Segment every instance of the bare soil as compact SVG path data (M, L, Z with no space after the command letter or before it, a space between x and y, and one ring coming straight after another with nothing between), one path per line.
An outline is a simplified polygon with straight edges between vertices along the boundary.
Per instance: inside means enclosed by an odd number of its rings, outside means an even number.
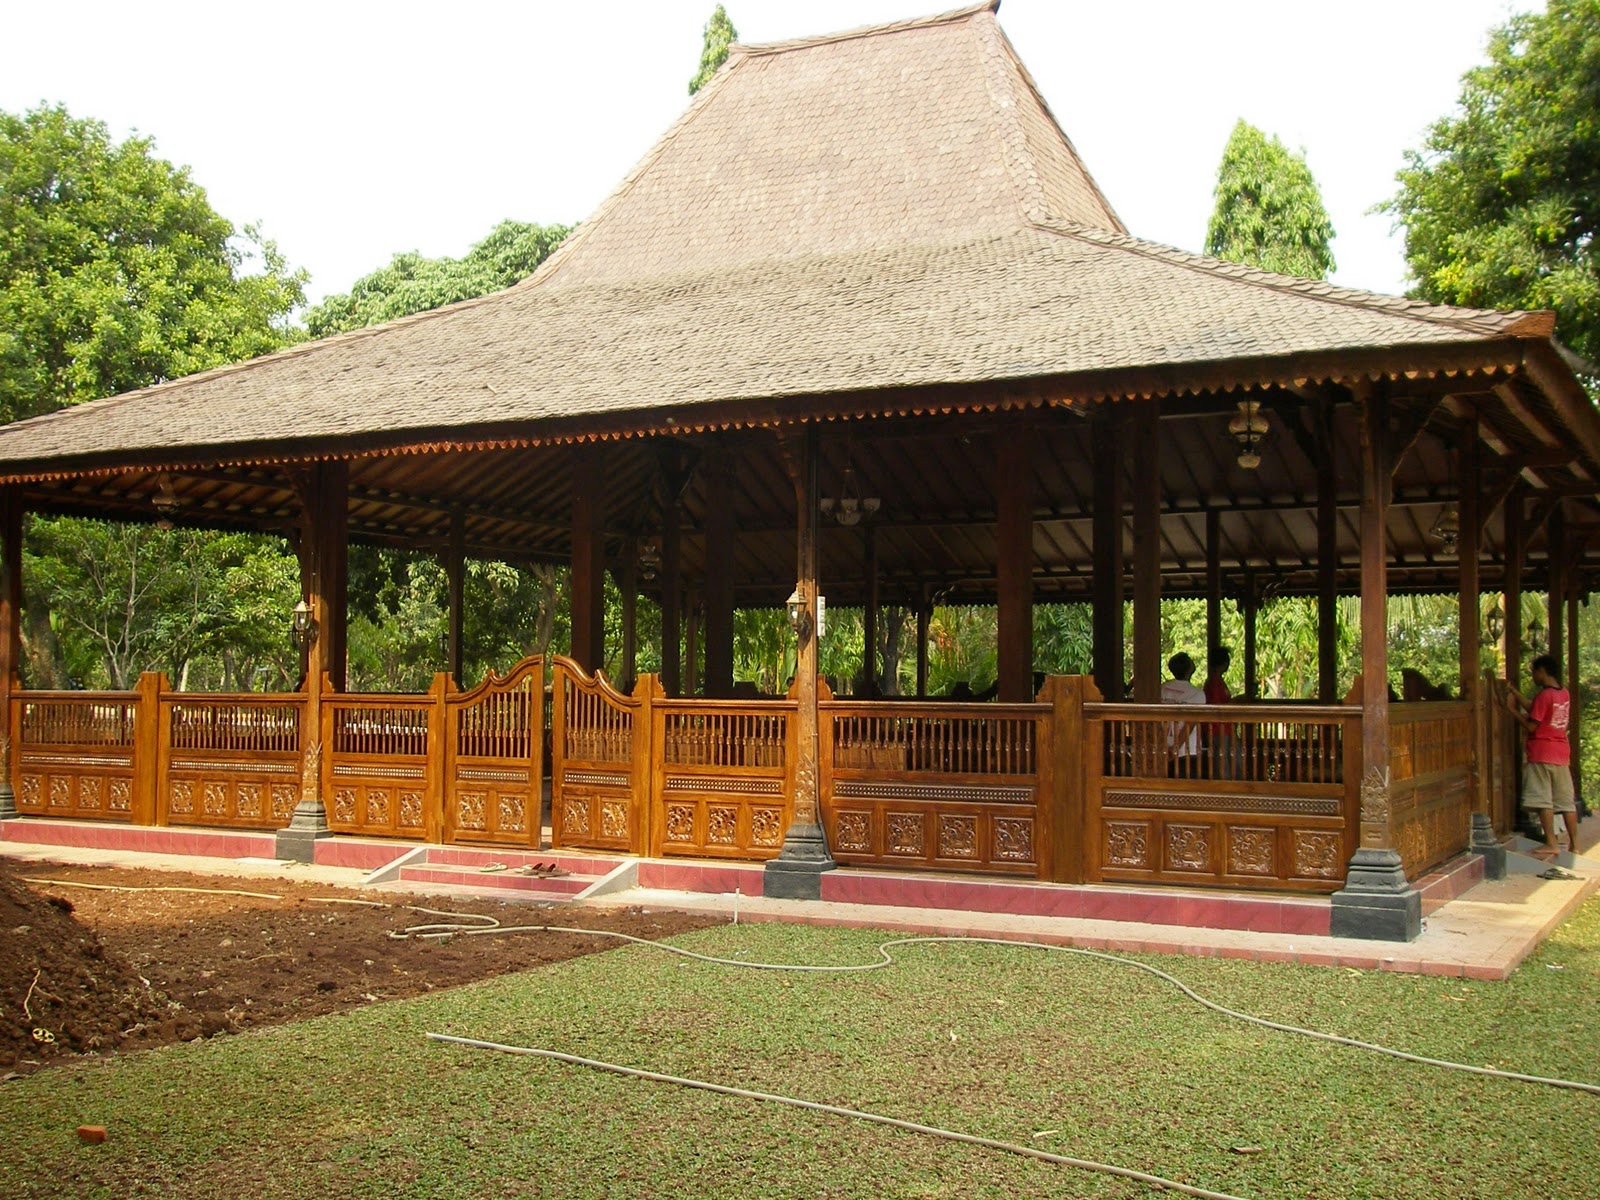
M221 1035L402 998L617 947L616 940L550 932L426 940L390 936L418 923L449 920L412 911L406 905L496 917L503 925L560 924L615 931L652 939L713 925L714 920L670 911L549 907L491 899L374 893L282 879L229 878L94 866L74 866L0 859L0 1076L9 1077L83 1055L102 1055ZM225 889L261 893L259 897L217 894ZM130 890L191 887L202 891Z

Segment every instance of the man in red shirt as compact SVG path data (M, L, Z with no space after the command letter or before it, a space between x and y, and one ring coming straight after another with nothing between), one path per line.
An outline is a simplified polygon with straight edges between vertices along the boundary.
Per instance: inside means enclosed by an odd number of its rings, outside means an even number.
M1512 688L1507 697L1507 706L1527 731L1522 804L1539 815L1546 843L1536 854L1549 857L1558 851L1553 815L1563 814L1570 850L1576 855L1578 826L1568 738L1571 699L1560 678L1560 668L1554 656L1540 655L1531 664L1531 677L1539 689L1530 703Z

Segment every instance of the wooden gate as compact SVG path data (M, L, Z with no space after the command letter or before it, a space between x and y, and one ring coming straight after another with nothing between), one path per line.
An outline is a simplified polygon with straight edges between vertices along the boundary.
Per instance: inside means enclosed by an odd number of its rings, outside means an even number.
M650 845L650 737L648 703L661 693L654 676L642 676L632 697L615 690L599 671L591 677L572 659L557 655L553 671L552 828L553 846L646 854Z
M797 702L790 700L670 700L650 699L654 768L651 810L659 817L653 824L652 854L761 861L778 855L792 815Z
M468 691L444 696L444 744L441 767L444 796L444 840L540 847L542 820L544 657L534 656L523 660L503 679L491 671L482 683Z
M16 808L24 814L127 822L135 818L135 752L142 709L138 692L35 692L14 700L10 727L20 735L16 756Z

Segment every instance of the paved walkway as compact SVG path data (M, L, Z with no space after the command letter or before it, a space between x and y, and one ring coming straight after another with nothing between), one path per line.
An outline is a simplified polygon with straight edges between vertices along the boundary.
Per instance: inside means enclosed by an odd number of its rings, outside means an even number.
M776 900L757 897L634 889L578 902L572 907L632 905L717 914L743 921L777 921L881 929L897 932L992 936L1102 949L1232 957L1491 979L1505 979L1552 929L1600 889L1600 816L1592 816L1580 829L1581 858L1565 853L1554 862L1578 878L1547 880L1539 876L1553 864L1516 851L1533 845L1514 839L1505 880L1481 882L1425 917L1423 934L1411 943L1370 942L1314 936L920 908ZM293 864L271 859L230 859L45 845L0 841L0 855L25 861L115 865L243 878L283 878L360 888L368 873L356 868ZM468 908L472 894L456 886L446 890L459 907ZM408 893L429 890L404 884Z

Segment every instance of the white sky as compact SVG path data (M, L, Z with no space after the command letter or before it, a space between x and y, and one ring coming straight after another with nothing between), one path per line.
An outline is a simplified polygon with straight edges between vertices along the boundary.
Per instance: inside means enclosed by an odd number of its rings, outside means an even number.
M310 297L341 291L403 249L457 257L502 219L572 223L585 217L681 112L714 0L456 0L446 3L279 0L267 6L216 0L0 0L0 108L15 113L47 101L105 121L119 138L132 130L155 137L160 156L190 167L218 211L239 225L259 220L292 262L311 271ZM1488 30L1514 12L1544 8L1538 0L1004 0L999 20L1109 200L1135 235L1193 250L1202 248L1217 165L1231 127L1240 116L1306 153L1336 228L1337 282L1391 293L1406 287L1402 248L1386 217L1365 211L1391 194L1404 150L1420 147L1424 127L1453 108L1463 71L1483 60ZM726 0L742 41L759 42L824 33L957 8L961 0Z

